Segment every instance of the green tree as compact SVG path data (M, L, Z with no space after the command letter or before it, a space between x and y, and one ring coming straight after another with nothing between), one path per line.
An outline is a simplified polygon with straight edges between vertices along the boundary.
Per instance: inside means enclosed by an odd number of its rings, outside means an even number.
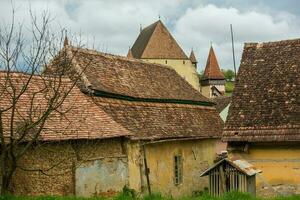
M223 73L227 81L233 81L233 80L235 76L234 71L230 69L226 70L222 69L222 73Z

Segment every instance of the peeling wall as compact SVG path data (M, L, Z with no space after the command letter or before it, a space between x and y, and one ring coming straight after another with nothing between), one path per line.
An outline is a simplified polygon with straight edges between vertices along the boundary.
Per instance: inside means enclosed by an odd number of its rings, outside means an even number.
M127 157L119 158L109 158L101 159L93 161L89 161L82 163L76 167L75 178L76 196L90 197L91 196L109 196L116 195L127 183L128 178Z
M257 175L256 182L256 187L257 195L262 196L286 195L293 194L300 194L300 144L286 145L274 144L272 145L251 145L249 149L249 153L236 152L230 154L231 157L242 158L250 162L257 168L262 170L262 173Z
M88 189L91 195L99 193L109 195L113 192L121 191L124 185L120 185L124 183L124 177L120 177L120 180L116 180L114 173L115 168L118 173L126 176L125 168L128 167L125 164L127 159L122 146L122 140L118 139L106 139L103 140L77 141L73 142L45 143L29 150L18 164L27 170L18 169L14 175L11 187L14 194L19 195L74 195L76 187L76 171L79 175L81 171L76 169L86 165L88 162L93 164L90 166L91 170L93 166L100 166L100 169L107 169L108 174L103 178L99 180L103 181L105 178L109 178L112 173L113 175L109 181L115 183L112 188L107 187L99 189L98 185L94 190ZM41 171L36 171L37 168Z
M220 141L216 139L204 139L202 140L172 141L146 145L146 154L148 165L150 172L149 176L150 180L151 188L153 192L159 192L164 195L173 196L189 196L197 192L201 191L206 187L208 187L208 181L207 177L200 177L200 174L212 164L216 154L217 149L221 147L216 145ZM144 166L140 166L140 159L129 158L129 172L130 175L129 186L135 189L140 187L140 191L147 192L147 189ZM174 180L174 156L181 153L183 160L183 181L180 185L175 185ZM135 143L135 151L142 153ZM131 172L135 172L139 167L141 174ZM140 183L135 183L138 179ZM130 163L133 161L137 163Z

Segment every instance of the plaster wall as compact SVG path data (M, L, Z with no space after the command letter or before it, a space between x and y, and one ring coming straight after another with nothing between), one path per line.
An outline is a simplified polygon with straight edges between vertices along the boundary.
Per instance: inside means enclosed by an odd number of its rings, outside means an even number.
M227 147L223 144L219 144L221 143L219 139L204 139L202 140L170 141L150 144L146 144L145 148L146 150L146 157L149 170L150 187L153 192L158 192L164 195L177 197L178 196L190 196L198 192L203 191L205 187L208 187L208 177L200 177L200 174L212 164L217 152L225 149ZM147 185L144 166L141 160L142 155L140 155L138 159L133 159L137 163L130 163L133 160L129 157L129 170L130 177L129 183L130 187L137 186L135 189L141 188L137 191L147 192ZM177 186L174 181L174 156L180 154L183 157L182 166L183 182ZM141 148L138 150L139 146L135 146L136 150L142 153ZM140 168L140 173L135 173L137 168ZM135 182L139 179L140 183Z
M250 162L257 168L262 170L262 173L257 175L256 186L257 194L260 196L270 196L279 195L296 194L300 194L300 145L293 144L291 145L282 145L273 143L273 145L251 145L249 149L249 153L236 152L230 154L231 157L242 158Z
M191 62L189 59L185 60L177 59L141 59L148 62L161 64L166 65L172 68L183 78L198 91L200 91L200 87L199 78L197 73L197 69L195 67Z

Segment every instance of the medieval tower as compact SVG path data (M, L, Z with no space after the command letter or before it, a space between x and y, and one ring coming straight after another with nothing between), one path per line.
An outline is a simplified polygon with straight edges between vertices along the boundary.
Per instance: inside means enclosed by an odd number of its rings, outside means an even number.
M213 47L211 45L209 52L203 77L201 81L201 93L205 96L209 98L212 98L224 95L225 93L225 86L226 80L223 74L220 69Z
M192 50L189 58L187 56L167 29L160 19L158 21L141 30L139 35L132 47L129 51L127 57L130 57L143 60L149 62L167 65L172 68L191 85L198 91L200 91L200 84L197 72L197 61L193 51Z

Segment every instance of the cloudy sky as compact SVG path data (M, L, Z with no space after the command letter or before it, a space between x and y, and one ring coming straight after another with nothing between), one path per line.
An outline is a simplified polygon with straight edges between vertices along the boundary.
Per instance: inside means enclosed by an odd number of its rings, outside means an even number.
M206 60L211 41L220 63L221 68L233 68L232 59L230 33L229 25L233 24L235 39L237 66L239 64L244 42L252 42L280 40L300 37L300 0L294 0L183 0L81 0L13 0L17 13L17 21L29 27L29 7L38 14L44 10L48 10L54 18L55 27L53 31L62 27L66 27L70 31L75 34L81 33L82 37L90 48L93 43L93 47L101 51L122 55L126 55L129 47L133 44L139 33L140 23L143 28L158 20L159 15L188 56L192 47L195 51L199 64L198 71L203 70ZM0 24L9 23L9 18L11 11L11 0L0 0Z

